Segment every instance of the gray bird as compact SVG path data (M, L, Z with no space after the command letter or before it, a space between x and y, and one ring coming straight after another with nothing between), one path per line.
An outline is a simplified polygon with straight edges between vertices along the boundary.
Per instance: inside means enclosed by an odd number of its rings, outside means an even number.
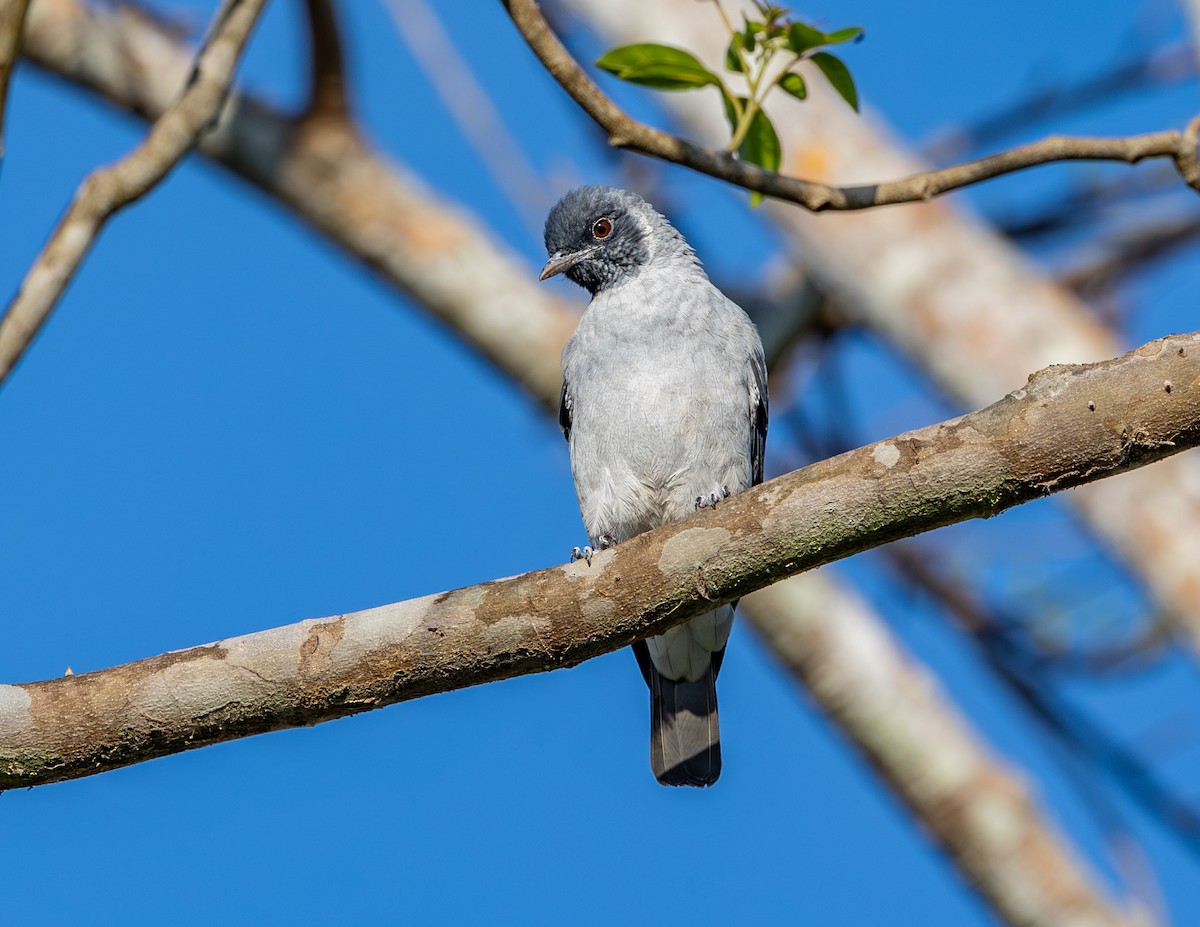
M544 234L549 259L540 276L543 280L561 273L590 292L593 298L564 350L560 424L569 444L574 482L590 544L601 550L648 530L678 520L762 481L768 409L765 361L760 339L749 317L710 282L691 247L664 217L636 194L610 187L590 186L570 191L550 210ZM715 683L733 621L734 605L726 605L632 647L651 694L651 767L663 785L707 786L717 781L721 763ZM591 558L591 545L579 555Z

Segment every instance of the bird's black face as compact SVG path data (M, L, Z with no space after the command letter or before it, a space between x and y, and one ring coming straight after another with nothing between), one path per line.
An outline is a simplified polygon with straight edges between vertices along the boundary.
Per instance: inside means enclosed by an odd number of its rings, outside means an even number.
M545 224L545 243L549 259L541 274L542 281L561 273L594 294L621 281L649 261L650 254L645 242L645 226L634 213L642 201L631 194L613 188L593 186L576 189L565 195L551 211Z

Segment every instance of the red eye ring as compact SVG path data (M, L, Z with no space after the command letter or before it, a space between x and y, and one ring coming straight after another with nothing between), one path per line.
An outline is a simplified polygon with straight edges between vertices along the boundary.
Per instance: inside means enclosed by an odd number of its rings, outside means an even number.
M600 218L593 224L592 231L594 238L601 240L607 238L611 233L613 229L612 222L607 218Z

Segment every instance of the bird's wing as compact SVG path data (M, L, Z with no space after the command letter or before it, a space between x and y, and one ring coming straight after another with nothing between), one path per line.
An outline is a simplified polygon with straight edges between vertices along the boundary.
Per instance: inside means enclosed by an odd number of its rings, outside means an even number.
M572 420L571 415L571 398L566 380L564 380L561 393L559 414L558 418L560 427L565 438L569 443Z
M751 404L750 411L753 428L753 435L751 449L752 485L760 484L764 477L764 464L766 440L768 425L768 406L767 377L764 356L760 345L752 359L752 368L753 382L751 390Z

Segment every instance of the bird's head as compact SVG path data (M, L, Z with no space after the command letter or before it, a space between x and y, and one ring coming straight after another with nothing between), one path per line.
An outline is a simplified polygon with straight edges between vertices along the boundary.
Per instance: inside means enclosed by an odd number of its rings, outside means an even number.
M666 244L674 251L690 250L675 230L642 198L625 190L602 186L587 186L570 191L552 209L545 224L544 239L549 258L539 277L544 280L561 273L594 294L629 278L651 262Z

